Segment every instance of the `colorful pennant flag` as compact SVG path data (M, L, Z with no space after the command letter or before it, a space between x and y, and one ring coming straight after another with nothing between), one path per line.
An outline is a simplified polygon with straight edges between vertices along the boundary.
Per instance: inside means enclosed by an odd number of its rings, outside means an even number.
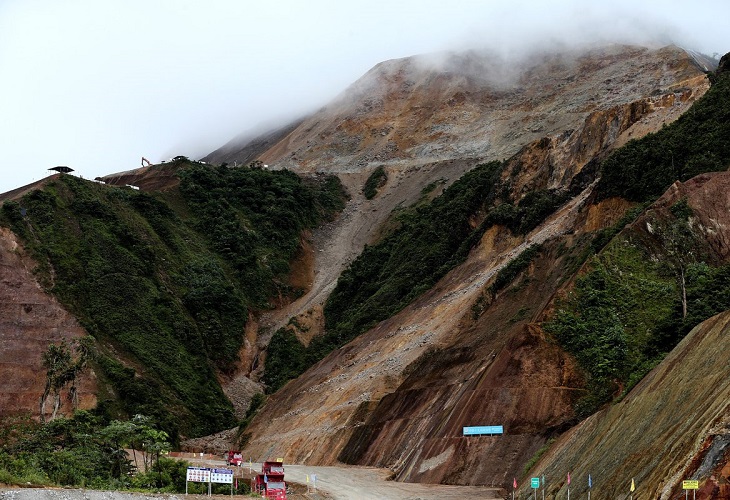
M567 478L567 484L570 485L571 481L570 471L569 473L568 471Z
M517 480L516 482L516 478L514 478L513 481L513 488L516 489L517 489L518 485Z
M632 478L631 482L630 491L633 492L635 491L635 485L634 478Z

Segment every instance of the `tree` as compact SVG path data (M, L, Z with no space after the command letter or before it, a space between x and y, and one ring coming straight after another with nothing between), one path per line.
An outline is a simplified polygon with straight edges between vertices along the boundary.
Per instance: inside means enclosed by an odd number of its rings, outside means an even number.
M69 345L64 338L59 345L51 343L42 356L43 365L46 370L46 381L43 393L40 400L40 421L45 423L45 406L48 398L52 393L54 397L54 403L51 420L55 419L61 406L61 392L67 385L71 384L68 395L74 409L78 404L76 387L75 383L78 376L86 367L91 350L89 342L76 340Z
M133 448L142 451L145 470L149 470L153 468L159 460L161 454L168 453L171 449L171 445L169 442L169 435L165 432L154 428L152 418L144 415L137 414L132 419L134 438L130 442Z
M681 295L682 313L682 319L687 318L686 267L697 260L693 249L694 243L694 237L690 225L690 218L692 215L692 211L688 204L686 199L681 199L669 208L676 219L671 222L662 234L666 251L669 257L668 263L676 272Z
M99 436L108 446L111 451L110 459L112 470L110 470L111 477L118 477L130 473L130 463L124 450L133 440L136 434L136 425L131 421L125 421L113 420L109 425L99 431ZM137 466L135 453L135 467Z

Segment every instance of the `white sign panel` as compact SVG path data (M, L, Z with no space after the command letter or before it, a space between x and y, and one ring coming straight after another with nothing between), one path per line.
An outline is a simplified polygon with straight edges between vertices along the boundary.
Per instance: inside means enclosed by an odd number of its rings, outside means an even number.
M187 467L187 481L196 482L210 482L211 475L211 471L209 468L193 467Z
M233 484L233 470L227 469L212 469L210 476L210 480L212 483L216 483Z

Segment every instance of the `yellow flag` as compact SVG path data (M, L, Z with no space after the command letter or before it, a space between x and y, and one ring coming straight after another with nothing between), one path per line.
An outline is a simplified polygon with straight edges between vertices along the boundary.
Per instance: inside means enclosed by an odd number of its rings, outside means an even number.
M306 478L306 483L309 483L309 476L307 473Z
M633 492L635 491L635 483L633 477L631 483L630 491Z

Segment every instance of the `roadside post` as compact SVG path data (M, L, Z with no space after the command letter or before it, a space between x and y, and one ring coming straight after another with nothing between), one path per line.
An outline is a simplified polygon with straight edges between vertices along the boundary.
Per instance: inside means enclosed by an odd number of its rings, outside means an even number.
M688 500L688 491L691 490L693 491L693 500L697 499L696 498L696 492L699 487L699 480L683 480L682 486L685 491L685 500Z
M591 475L589 473L588 478L588 500L590 500L591 497L592 481Z
M545 500L545 477L543 474L541 477L541 482L542 490L541 488L542 494L542 500Z

